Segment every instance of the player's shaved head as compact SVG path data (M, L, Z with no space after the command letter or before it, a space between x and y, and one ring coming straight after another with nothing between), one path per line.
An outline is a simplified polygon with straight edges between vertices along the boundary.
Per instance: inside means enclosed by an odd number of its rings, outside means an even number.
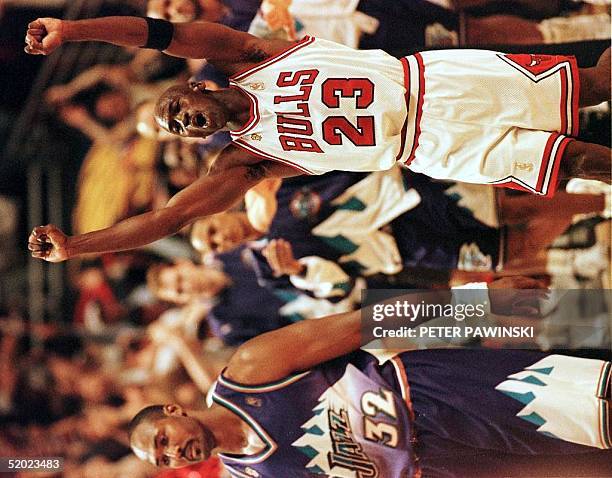
M147 7L147 17L163 19L174 22L190 22L200 18L202 15L202 10L198 0L149 0Z
M164 409L163 405L153 405L144 408L133 417L128 426L128 435L130 440L135 430L142 424L150 423L158 419L165 417Z

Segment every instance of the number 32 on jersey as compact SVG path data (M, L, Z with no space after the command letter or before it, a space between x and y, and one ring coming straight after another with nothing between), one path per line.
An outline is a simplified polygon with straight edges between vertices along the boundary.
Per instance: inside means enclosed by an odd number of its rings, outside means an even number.
M377 417L386 416L394 422L397 422L397 414L394 399L394 395L388 390L382 388L377 392L367 392L362 395L361 402L361 408L364 415L364 436L367 440L387 446L391 448L396 448L399 441L399 434L397 426L388 421L376 420Z

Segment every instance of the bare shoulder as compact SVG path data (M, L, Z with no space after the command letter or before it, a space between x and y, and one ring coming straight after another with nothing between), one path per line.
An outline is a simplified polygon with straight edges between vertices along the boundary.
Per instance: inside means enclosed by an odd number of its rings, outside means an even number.
M278 350L283 355L282 349L284 348L282 337L277 334L267 333L254 338L239 347L230 360L224 372L225 376L231 380L244 385L262 385L285 378L292 373L291 360L278 360Z
M246 385L257 385L264 382L265 378L260 377L261 370L265 370L257 353L256 347L252 346L247 341L247 344L240 346L230 360L224 372L225 377L233 381Z
M275 39L269 40L250 36L247 40L243 42L240 48L238 57L236 61L228 62L219 65L231 74L237 73L253 67L262 62L290 48L295 42L284 40Z
M210 167L209 174L210 175L218 174L229 169L239 166L248 166L260 163L262 159L232 144L227 145L217 157Z
M253 41L248 44L243 53L247 56L244 60L251 63L256 64L282 52L291 47L295 42L277 39L257 39L257 41Z

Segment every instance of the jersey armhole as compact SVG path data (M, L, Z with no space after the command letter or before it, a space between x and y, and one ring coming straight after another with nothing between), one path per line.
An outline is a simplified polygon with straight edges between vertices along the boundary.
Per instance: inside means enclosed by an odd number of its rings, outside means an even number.
M299 175L313 175L324 174L322 173L318 173L300 166L291 161L268 154L261 150L251 145L246 141L240 138L238 138L233 140L233 144L242 149L247 151L253 155L264 160L274 161L291 167L299 173Z
M314 37L306 36L305 37L276 54L250 67L244 69L230 76L230 80L239 81L243 80L248 76L260 70L269 64L273 63L289 55L295 51L305 46L314 42Z
M224 369L218 377L217 383L220 384L229 389L237 392L252 393L263 393L278 390L298 381L309 374L310 374L310 371L294 374L277 381L254 385L245 385L234 381L225 376L226 369Z

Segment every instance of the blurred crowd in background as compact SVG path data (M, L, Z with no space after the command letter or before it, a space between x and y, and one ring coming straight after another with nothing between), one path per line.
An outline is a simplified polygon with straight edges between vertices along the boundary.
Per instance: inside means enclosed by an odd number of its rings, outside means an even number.
M231 140L226 131L198 141L179 138L159 130L152 116L156 97L167 87L177 82L204 81L208 90L227 86L228 80L203 60L185 61L150 50L115 52L107 63L100 53L67 70L63 77L46 75L43 60L35 59L38 70L22 73L20 62L35 62L20 55L19 37L7 37L0 53L7 77L0 120L4 150L0 204L0 272L0 456L64 456L64 477L156 477L215 478L227 475L215 458L186 470L159 471L130 455L125 430L128 420L147 404L176 402L188 408L204 407L208 390L236 346L261 333L295 322L359 308L363 288L437 288L474 280L488 281L505 268L502 256L513 246L503 245L499 210L501 192L485 187L470 196L457 185L440 184L400 169L370 174L336 172L323 176L267 181L248 193L244 203L234 210L202 220L180 234L138 251L119 253L37 269L28 268L24 235L34 217L31 193L33 168L42 161L44 171L63 170L61 204L47 204L73 234L100 229L137 213L156 208L211 168L219 151ZM176 21L208 20L261 36L297 39L307 34L337 41L358 48L381 48L397 56L428 48L505 45L518 51L530 44L553 53L567 44L587 62L597 58L592 49L610 43L610 3L605 0L582 1L320 0L128 0L96 3L87 15L114 14L146 15ZM530 272L564 288L609 287L610 221L603 214L574 215L552 244L560 265L554 270L529 258ZM4 31L25 33L27 22L39 16L79 16L71 1L0 1ZM601 323L602 334L585 344L567 344L570 325L540 331L540 346L610 347L609 314L605 304L592 311L593 323ZM605 104L583 114L581 136L610 146L610 106ZM55 266L64 279L61 294L41 282L49 273ZM494 252L471 245L474 238L490 237ZM602 195L606 188L579 185L574 192ZM25 125L20 119L28 104L35 106ZM42 314L34 315L31 301L42 300ZM471 220L461 222L468 209ZM546 254L549 244L539 245Z

